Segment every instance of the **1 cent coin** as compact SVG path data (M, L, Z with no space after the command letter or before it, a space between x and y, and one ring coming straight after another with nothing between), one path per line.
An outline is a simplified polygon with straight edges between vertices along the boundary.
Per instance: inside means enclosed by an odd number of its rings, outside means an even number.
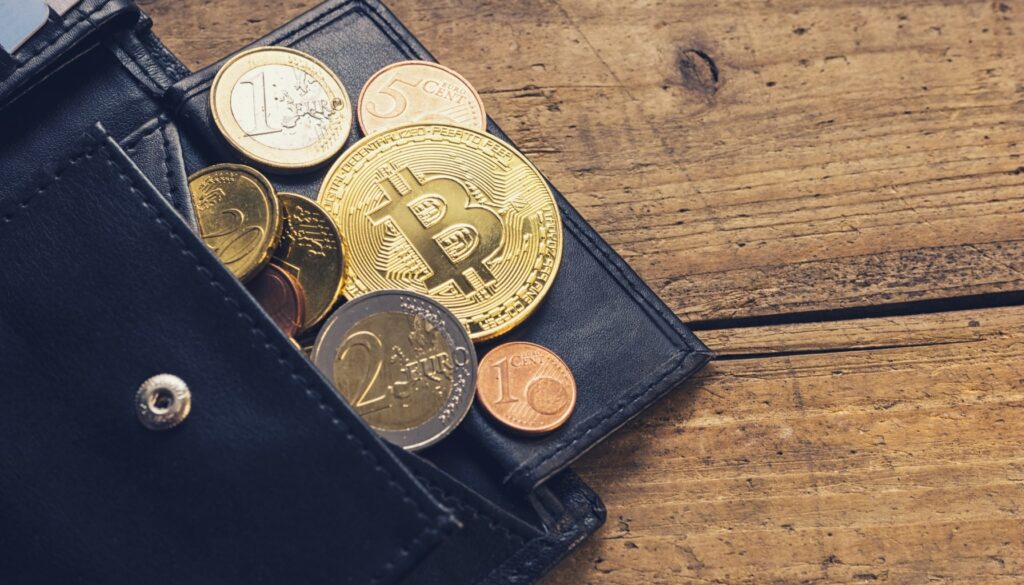
M420 449L436 443L449 433L463 420L473 401L476 387L476 354L468 335L456 317L439 303L423 295L401 291L382 291L365 295L344 304L327 319L315 342L311 360L366 423L387 440L408 450Z
M282 226L279 202L269 181L255 169L244 165L218 164L201 170L189 177L188 182L201 238L233 275L244 282L260 271L270 259L271 253L280 240Z
M414 123L432 123L451 124L481 131L486 129L486 117L482 100L479 95L466 79L454 71L437 63L422 61L403 61L386 66L374 74L363 87L359 97L357 110L360 126L365 134L371 134L400 125Z
M210 102L213 119L222 134L233 147L250 160L284 171L296 171L322 164L339 152L348 138L352 124L351 102L341 81L326 65L308 54L282 47L261 47L239 53L222 66L211 85Z
M555 430L567 421L575 406L577 393L575 381L570 369L554 352L542 346L526 342L511 342L494 347L480 362L477 391L480 403L496 420L517 431L530 434L540 434Z
M282 268L271 263L247 284L247 288L271 318L287 336L292 337L298 333L304 320L304 297L299 283L287 272Z

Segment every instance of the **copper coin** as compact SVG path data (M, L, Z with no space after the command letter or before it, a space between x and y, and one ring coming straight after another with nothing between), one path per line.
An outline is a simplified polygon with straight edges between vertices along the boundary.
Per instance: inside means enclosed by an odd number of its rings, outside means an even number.
M555 430L569 418L575 406L577 393L575 380L569 367L551 350L536 344L525 342L511 342L494 347L479 364L477 387L478 400L495 419L513 429L527 434L540 434Z
M260 273L247 283L247 288L267 313L283 332L290 337L294 336L300 329L304 319L304 298L299 284L290 274L280 267L274 264L268 264Z
M376 72L365 84L360 94L356 108L361 129L368 135L406 124L438 123L459 126L481 131L486 130L487 120L482 100L470 83L455 71L436 63L423 61L404 61L391 64Z

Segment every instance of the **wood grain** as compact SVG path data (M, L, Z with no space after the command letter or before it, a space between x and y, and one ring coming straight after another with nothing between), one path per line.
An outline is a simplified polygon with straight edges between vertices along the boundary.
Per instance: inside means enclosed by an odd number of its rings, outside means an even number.
M860 349L718 361L682 392L675 393L605 443L575 468L602 495L610 512L609 523L556 571L548 584L725 583L828 583L1021 582L1024 578L1024 448L1024 312L1015 307L910 318L860 320L856 328L860 345L887 349ZM744 336L759 350L768 338L783 338L780 351L832 344L816 329L782 331L766 328ZM965 323L970 334L950 330Z
M576 469L603 495L610 522L545 580L548 585L667 583L1024 583L1024 310L1024 3L1020 0L776 0L600 2L596 0L465 1L390 0L389 5L436 56L475 83L490 113L611 244L721 357L702 374L584 458ZM317 0L140 0L164 41L194 69L209 64L317 4Z

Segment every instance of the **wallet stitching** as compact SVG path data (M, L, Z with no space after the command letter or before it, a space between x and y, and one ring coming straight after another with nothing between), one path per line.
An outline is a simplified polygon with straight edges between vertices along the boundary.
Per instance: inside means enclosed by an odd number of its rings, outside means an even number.
M164 153L163 162L165 173L164 178L167 185L168 193L171 197L172 204L177 208L179 213L184 213L180 205L180 198L177 197L178 193L176 182L172 182L171 177L171 145L166 126L166 123L159 126L162 139Z
M664 361L662 366L675 363L673 367L668 368L654 381L624 395L609 408L592 416L584 428L579 429L571 440L564 440L552 446L551 451L542 457L532 457L524 461L508 474L506 478L511 478L523 473L524 468L529 466L539 469L548 461L578 442L607 421L620 414L637 398L643 395L661 383L677 370L685 366L685 361L680 362L679 358L694 352L682 351L674 354Z
M180 248L182 253L192 259L198 272L208 279L207 283L222 294L224 303L234 307L237 315L250 323L250 332L257 342L262 338L262 345L277 355L277 362L291 371L290 378L300 386L308 397L317 401L318 410L324 412L337 430L351 443L355 443L360 449L360 453L370 464L374 471L384 476L388 484L400 494L403 502L410 504L416 512L417 518L425 523L425 527L399 550L399 556L408 557L410 549L415 549L424 538L437 533L430 520L423 512L420 504L410 497L408 492L367 448L365 443L351 432L347 424L336 416L322 395L311 387L302 376L296 373L294 364L290 363L251 316L243 312L240 303L219 283L214 280L214 275L186 245L184 241L163 218L161 212L147 201L147 192L139 189L134 177L128 175L108 143L89 135L92 147L72 157L18 205L17 209L3 217L5 223L10 223L18 212L26 208L35 197L44 193L58 181L62 175L85 158L89 158L101 150L106 154L108 166L115 167L119 177L132 192L139 196L139 201L153 217L155 221ZM384 563L382 572L372 578L371 583L377 583L396 569L395 564L389 561Z
M493 530L499 531L505 534L505 538L506 542L513 542L524 543L528 540L521 535L515 533L508 527L503 524L501 519L482 510L451 492L446 490L437 483L420 473L413 471L414 477L428 488L440 494L442 500L449 502L453 502L456 508L467 510L472 516L483 518L489 521L488 527Z
M140 124L136 130L140 129L149 124L156 122L154 127L134 137L128 142L123 143L121 146L127 153L132 154L143 140L161 130L170 121L162 117L155 117Z
M69 19L61 23L60 28L60 33L30 54L16 59L19 63L18 69L26 67L46 50L51 47L69 31L79 27L84 21L91 25L91 17L109 4L112 0L106 0L87 13L76 9L75 19Z

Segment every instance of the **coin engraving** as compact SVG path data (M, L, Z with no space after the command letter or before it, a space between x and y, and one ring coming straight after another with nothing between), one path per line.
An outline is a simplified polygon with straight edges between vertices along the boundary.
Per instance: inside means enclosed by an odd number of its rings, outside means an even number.
M344 280L344 243L333 220L313 201L300 195L279 192L278 197L282 208L283 226L281 241L275 252L272 262L287 270L299 283L305 302L305 317L300 329L308 329L326 316L340 295Z
M419 123L436 123L456 125L478 130L486 130L486 117L481 97L462 76L450 69L435 63L423 61L405 61L392 64L376 72L366 83L360 93L357 108L360 126L365 134L373 134L402 124Z
M246 281L258 272L269 260L270 252L278 243L282 231L279 205L269 181L254 169L241 165L222 164L203 169L189 178L189 185L201 238L227 268L240 280Z
M363 139L344 154L329 171L317 200L334 219L349 243L349 276L343 293L350 299L374 290L401 289L424 293L445 305L464 323L474 341L492 338L516 326L534 310L549 289L562 258L562 226L555 198L543 177L520 153L488 134L448 125L415 125L396 128Z
M351 105L346 91L339 79L321 62L306 54L282 47L262 47L240 53L227 62L218 73L211 87L210 98L214 121L229 143L251 160L282 170L297 170L321 164L338 152L348 138L352 121Z
M512 342L500 345L490 351L480 362L480 373L477 386L480 403L496 420L517 431L532 434L549 432L561 426L570 416L574 408L576 399L576 388L575 381L567 365L549 349L528 342Z
M453 430L466 414L475 394L476 376L476 356L467 333L449 311L431 299L416 294L397 291L383 291L366 295L343 305L328 319L317 338L311 358L316 366L329 377L338 392L366 422L388 440L407 449L419 449L435 443Z

